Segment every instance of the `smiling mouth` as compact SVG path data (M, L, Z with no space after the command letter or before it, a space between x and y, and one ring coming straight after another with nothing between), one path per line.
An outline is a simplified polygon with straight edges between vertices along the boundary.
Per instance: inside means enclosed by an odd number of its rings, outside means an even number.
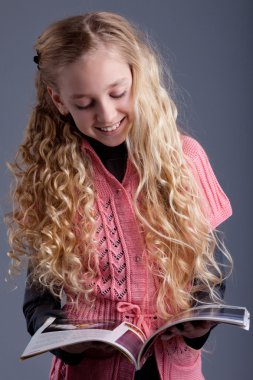
M116 130L120 126L122 122L125 118L125 117L118 122L109 127L97 128L98 129L104 132L110 132Z

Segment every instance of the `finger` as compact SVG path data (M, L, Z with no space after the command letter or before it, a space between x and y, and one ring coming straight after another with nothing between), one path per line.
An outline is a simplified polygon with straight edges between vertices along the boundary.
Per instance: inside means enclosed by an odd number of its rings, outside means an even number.
M170 339L172 338L170 337L177 335L181 335L181 331L178 329L176 329L178 328L174 326L169 329L167 330L166 331L165 333L161 335L161 340L166 341Z
M181 332L183 333L187 332L191 332L196 328L191 322L187 322L182 324Z
M196 321L192 322L192 325L196 328L209 329L217 325L218 323L215 321Z
M114 347L106 343L100 342L94 342L93 346L97 349L104 352L109 353L113 351L114 351Z

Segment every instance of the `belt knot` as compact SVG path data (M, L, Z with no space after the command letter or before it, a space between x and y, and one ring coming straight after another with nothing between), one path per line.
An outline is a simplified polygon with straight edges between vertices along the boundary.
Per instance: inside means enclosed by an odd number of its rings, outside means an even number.
M138 305L126 302L118 302L117 305L117 311L121 313L127 313L127 315L131 318L133 318L133 324L134 324L142 330L146 336L147 337L149 336L150 332L150 318L152 318L152 315L148 314L143 314L142 315L140 306Z

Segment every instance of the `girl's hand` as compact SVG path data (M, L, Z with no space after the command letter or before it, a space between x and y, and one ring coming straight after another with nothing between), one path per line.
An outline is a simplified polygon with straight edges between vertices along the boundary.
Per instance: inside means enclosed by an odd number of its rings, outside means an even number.
M162 340L168 340L173 336L178 335L191 339L198 338L203 336L208 333L210 329L217 325L217 322L209 321L195 321L193 322L186 322L170 328L166 333L161 336Z
M110 357L114 354L115 350L112 346L105 343L99 342L86 342L88 343L83 343L75 344L63 347L61 349L65 351L72 354L78 354L83 353L85 357L92 358L97 358L101 359Z

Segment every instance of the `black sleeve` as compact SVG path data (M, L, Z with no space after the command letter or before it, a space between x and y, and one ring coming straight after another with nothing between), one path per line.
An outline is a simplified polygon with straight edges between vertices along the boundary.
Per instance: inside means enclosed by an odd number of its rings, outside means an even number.
M201 349L207 340L209 336L211 331L214 327L212 327L207 334L204 335L200 337L192 339L184 337L183 337L186 344L192 348L195 349ZM222 283L217 285L215 289L221 300L225 297L224 296L226 288L226 283L224 279ZM195 298L201 301L200 304L204 302L206 303L211 302L210 298L208 293L204 292L199 292L199 293L195 295ZM214 254L217 261L221 266L221 270L224 276L223 263L223 257L220 251L216 248L215 252ZM196 302L196 307L198 304L198 302Z
M64 313L61 309L61 303L59 299L55 297L48 289L42 289L42 286L37 286L33 283L31 284L27 281L25 290L23 306L23 312L26 320L27 328L28 332L32 335L39 329L49 316L64 317ZM54 355L58 357L62 360L67 364L72 365L77 364L83 359L84 355L82 354L70 354L65 351L60 349L56 349L51 351ZM28 274L31 272L28 268Z
M210 334L211 330L208 330L210 331L206 334L200 337L196 338L191 338L183 337L184 340L187 345L192 348L196 350L201 349L207 340Z
M59 317L64 315L61 309L61 304L59 300L53 296L49 290L44 289L40 286L38 287L34 284L27 283L25 290L23 306L23 312L26 320L27 328L28 332L32 335L37 331L40 326L44 323L49 316Z

